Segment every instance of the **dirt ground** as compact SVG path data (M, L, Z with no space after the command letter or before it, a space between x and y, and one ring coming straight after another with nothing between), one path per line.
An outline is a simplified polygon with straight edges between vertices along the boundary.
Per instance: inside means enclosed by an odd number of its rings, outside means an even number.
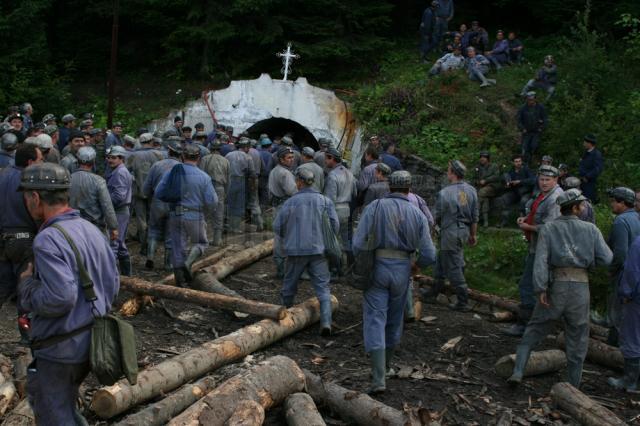
M511 417L513 424L574 424L566 414L552 407L548 392L554 383L565 380L565 371L526 379L516 391L494 374L493 367L498 358L515 351L518 339L503 335L500 330L509 324L489 322L488 308L478 305L470 313L451 312L445 304L423 305L422 317L436 317L429 320L406 324L402 342L392 363L394 370L407 378L393 377L387 380L387 392L375 398L401 411L405 405L426 408L447 425L493 425L502 417ZM317 324L246 358L242 363L223 367L213 374L222 381L240 370L267 357L280 354L293 358L300 366L350 389L364 391L369 383L369 365L363 349L361 299L361 292L339 282L332 284L332 293L338 298L340 305L334 315L333 335L329 338L319 337ZM136 328L140 367L151 365L259 320L256 316L238 319L229 313L164 299L146 307L136 316L130 319ZM640 414L640 395L631 395L612 390L606 383L607 377L615 373L602 367L586 362L584 372L582 390L629 422ZM271 258L266 258L223 280L224 284L250 299L279 303L280 281L273 279L275 269ZM15 327L15 307L9 304L0 311L0 351L10 357L15 357L18 337ZM146 271L134 243L134 274L151 281L167 275L163 270ZM286 425L283 409L276 407L267 413L266 425ZM251 237L238 237L232 242L251 246L269 236L255 234ZM314 296L309 282L302 281L296 302ZM347 425L336 416L322 408L322 413L328 425ZM90 376L86 383L85 398L87 405L98 383ZM442 346L455 337L463 338L453 349L443 351ZM91 424L110 424L101 422L86 409L85 413ZM548 339L541 349L554 347L553 339ZM122 292L117 300L121 303L131 295Z

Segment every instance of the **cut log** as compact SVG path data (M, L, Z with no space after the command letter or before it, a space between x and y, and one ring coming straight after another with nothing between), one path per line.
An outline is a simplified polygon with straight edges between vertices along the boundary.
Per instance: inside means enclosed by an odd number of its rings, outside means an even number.
M7 411L14 401L18 396L17 390L12 382L8 381L0 385L0 416L3 416Z
M36 426L35 416L31 407L27 399L25 398L11 411L7 414L1 426Z
M288 396L285 402L286 420L288 426L324 426L326 425L313 400L307 393L296 393Z
M497 322L508 322L515 321L516 317L516 316L513 312L507 311L500 311L498 312L493 312L491 318L492 321Z
M217 280L221 280L233 273L259 260L264 257L269 256L273 250L274 239L270 239L254 247L247 249L225 258L213 265L200 269L205 272L212 274Z
M334 383L323 382L320 377L315 375L308 371L304 370L306 382L306 390L311 395L315 402L328 407L346 421L368 426L409 425L410 421L404 413L398 410L373 399L368 395L354 391L349 390Z
M14 369L12 360L7 357L1 354L0 355L0 384L6 382L11 381L13 376L12 373Z
M620 350L601 341L591 338L590 337L588 350L586 358L591 362L614 369L624 369L624 359ZM556 341L559 348L565 350L565 338L564 331L557 336Z
M512 312L517 314L519 310L519 303L513 300L471 289L468 289L468 295L470 299L504 310ZM426 276L415 276L414 280L421 285L433 285L433 278ZM455 294L455 289L448 284L444 289L448 294Z
M551 397L554 404L568 413L576 420L580 423L586 426L620 426L628 424L619 418L612 412L596 402L570 384L565 382L555 383L551 390Z
M223 248L213 254L209 256L199 260L193 263L191 270L194 272L200 270L205 267L210 266L220 261L232 253L239 251L240 247L239 245L232 245ZM159 281L158 280L158 284L175 285L174 274L169 274Z
M138 373L137 385L131 385L124 379L112 386L99 389L93 396L91 408L99 417L107 419L124 412L132 407L161 395L224 365L241 359L247 355L305 328L319 320L319 303L315 297L289 309L289 315L280 322L266 319L238 330L226 336L205 343L200 346ZM337 308L338 302L332 295L332 309Z
M274 356L244 372L229 379L171 421L167 426L196 426L200 425L221 426L234 414L238 403L243 400L251 400L257 402L265 410L280 404L292 393L298 392L304 389L305 381L304 373L292 359L284 356ZM235 413L235 418L239 417L241 413Z
M212 377L208 376L195 383L186 385L181 388L177 391L169 395L165 398L145 408L138 412L127 417L116 425L118 426L137 426L141 425L154 426L164 425L170 420L200 399L215 388L215 381Z
M258 402L251 400L243 400L237 405L235 410L227 422L225 422L225 426L260 426L263 424L265 417L265 410Z
M14 378L15 376L14 384L21 399L26 397L27 370L29 365L33 360L30 349L25 349L22 354L15 360L14 365Z
M243 296L231 289L221 284L217 278L211 274L201 271L195 274L193 282L191 283L191 287L196 290L224 295L233 297L242 298Z
M566 367L567 363L566 354L562 350L555 349L536 352L532 352L525 369L524 376L526 377L548 373L560 370ZM495 368L496 374L500 377L505 379L511 376L515 362L515 354L502 356L496 363Z
M145 306L153 302L153 298L150 296L143 296L137 295L134 297L129 299L123 303L119 312L124 316L135 316L143 306ZM213 254L203 259L196 261L192 266L192 271L196 271L204 267L215 263L222 259L228 254L239 249L238 245L233 245L224 248ZM166 276L158 282L158 284L175 285L175 281L173 273ZM129 277L120 276L121 281Z
M176 287L167 285L155 284L137 278L123 277L120 282L121 289L139 294L149 295L197 304L202 306L242 312L276 320L282 320L287 314L286 307L246 299L207 292Z

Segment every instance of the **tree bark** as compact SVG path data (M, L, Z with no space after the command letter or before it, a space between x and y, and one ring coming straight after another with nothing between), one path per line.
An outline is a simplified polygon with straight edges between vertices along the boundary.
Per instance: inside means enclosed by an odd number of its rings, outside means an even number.
M12 382L8 381L0 385L0 416L4 415L7 411L18 395L15 387Z
M136 295L123 303L119 311L124 316L135 316L143 306L153 303L153 297ZM238 249L238 245L232 245L221 249L221 250L205 258L195 262L192 266L192 271L196 271L204 267L215 263L222 259L230 252ZM175 279L173 274L169 274L156 283L175 286ZM130 277L120 276L121 282L128 279Z
M591 362L614 369L624 369L624 359L619 349L598 340L591 338L590 337L588 350L586 358ZM564 331L557 336L556 342L559 347L564 350L565 348L565 338Z
M215 253L209 256L199 260L193 263L192 268L193 272L200 270L205 267L210 266L222 260L232 252L237 252L241 248L237 245L231 245L221 249ZM174 275L173 273L164 277L162 280L158 281L158 284L175 285Z
M231 378L168 423L168 426L197 426L201 424L211 426L222 426L232 416L239 418L243 410L236 412L239 402L245 400L255 401L265 410L282 403L288 395L303 390L305 383L305 377L303 372L293 360L284 356L274 356L244 372Z
M552 388L550 393L552 400L557 407L559 407L568 413L576 420L580 423L587 426L620 426L628 424L619 418L612 412L596 402L567 382L561 382L555 384Z
M231 289L230 289L219 282L212 274L200 271L195 274L193 282L191 283L191 287L196 290L202 291L204 292L215 293L232 297L242 298L243 296Z
M121 289L140 294L147 295L192 303L207 307L242 312L276 320L282 320L288 314L285 307L252 300L195 290L176 287L167 285L155 284L136 278L122 277L120 281Z
M322 381L320 377L313 374L306 370L304 370L306 381L306 390L312 397L316 403L327 406L334 412L338 414L343 420L367 426L410 425L409 419L402 412L375 400L365 394L349 390L336 384Z
M226 426L260 426L263 424L265 417L265 410L258 402L251 400L244 400L239 403L231 417L223 424Z
M112 386L99 389L93 396L91 408L101 418L110 418L163 393L167 392L222 366L240 359L251 353L292 334L318 321L320 312L318 299L313 298L289 309L289 315L280 322L266 319L204 344L185 353L172 358L139 373L137 385L131 385L124 379ZM332 307L334 311L338 304L337 299L332 296Z
M27 399L25 398L10 412L6 416L1 426L36 426L35 416L31 407Z
M213 265L200 269L203 271L212 274L217 280L221 280L233 273L259 260L264 257L269 256L273 250L274 239L270 239L254 247L247 249L225 258Z
M296 393L289 396L285 401L286 419L288 426L324 426L326 425L313 400L307 393Z
M543 374L557 371L566 367L567 363L566 354L561 350L555 349L536 352L532 352L525 369L524 374L525 377ZM511 376L514 367L516 355L512 354L503 356L496 362L495 367L496 374L500 377L505 379Z
M517 314L519 310L519 303L513 300L486 293L472 289L468 289L468 294L470 299L486 304L490 306L499 308L503 310L509 311ZM434 280L430 277L424 276L418 276L413 278L422 285L432 285ZM444 288L447 293L455 294L455 290L449 284Z
M195 383L186 385L163 399L127 417L115 426L137 426L141 425L154 426L164 425L174 417L189 407L215 388L215 381L212 377L208 376Z

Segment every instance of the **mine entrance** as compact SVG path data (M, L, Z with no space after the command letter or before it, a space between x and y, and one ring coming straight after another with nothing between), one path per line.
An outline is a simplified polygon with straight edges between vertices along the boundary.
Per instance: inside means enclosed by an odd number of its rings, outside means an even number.
M257 122L246 130L250 137L254 139L258 139L261 133L267 133L272 140L277 137L281 137L288 133L290 133L293 137L294 143L300 147L309 146L316 150L317 150L319 146L316 139L309 130L295 121L283 118L271 118Z

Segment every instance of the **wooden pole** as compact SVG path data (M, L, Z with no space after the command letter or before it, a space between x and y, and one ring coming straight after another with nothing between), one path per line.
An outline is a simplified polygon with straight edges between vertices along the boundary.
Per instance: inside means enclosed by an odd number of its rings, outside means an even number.
M222 426L231 416L240 417L244 409L234 415L240 401L245 400L255 401L265 410L283 402L288 395L303 390L305 385L305 377L303 372L293 360L284 356L274 356L255 366L245 372L231 378L168 423L168 426L197 426L201 424L211 426Z
M252 300L195 290L166 285L154 284L138 278L122 277L120 281L121 289L143 295L147 295L192 303L211 308L242 312L276 320L283 320L287 314L285 307Z
M202 268L201 270L211 274L218 280L222 280L231 274L271 254L273 250L274 239L270 239L249 249L246 249L234 255L225 258L213 265Z
M327 406L334 412L338 414L343 420L365 426L377 426L400 425L408 424L408 419L402 412L373 399L369 396L365 394L349 390L334 383L327 382L323 382L320 377L315 375L308 371L304 370L306 381L306 390L312 397L316 403Z
M600 365L619 370L624 368L624 358L620 350L601 341L591 338L590 337L588 350L586 358L591 362L596 363ZM556 341L559 348L565 350L565 338L564 331L557 336Z
M124 412L133 407L174 389L190 381L198 378L226 364L242 359L247 355L305 328L319 320L320 314L319 302L315 297L289 309L289 315L280 322L266 319L238 330L228 335L205 343L187 352L162 362L139 373L137 385L131 385L124 379L112 386L102 388L94 393L91 405L92 410L101 418L107 419ZM332 309L336 309L338 305L337 299L332 296Z
M232 252L237 252L240 247L236 245L232 245L223 248L215 253L205 258L199 260L195 262L192 266L192 271L197 271L205 267L210 266L222 260ZM158 280L158 284L175 285L175 281L173 273L169 274L159 281Z
M286 420L288 426L326 426L326 425L313 400L307 393L295 393L286 398L285 402Z
M555 349L536 352L532 352L525 369L524 375L525 377L543 374L560 370L566 367L567 363L566 354L561 350ZM505 355L496 362L495 367L496 374L500 377L505 379L511 376L514 368L516 355L513 354L509 355Z
M554 404L570 414L576 420L581 424L587 426L622 426L628 424L619 418L612 412L596 402L567 382L555 383L551 390L551 397Z
M166 423L203 397L208 393L215 388L216 382L212 377L208 376L195 383L186 385L163 399L146 407L138 412L130 415L120 422L115 426L137 426L141 425L150 426L158 426L166 424Z

